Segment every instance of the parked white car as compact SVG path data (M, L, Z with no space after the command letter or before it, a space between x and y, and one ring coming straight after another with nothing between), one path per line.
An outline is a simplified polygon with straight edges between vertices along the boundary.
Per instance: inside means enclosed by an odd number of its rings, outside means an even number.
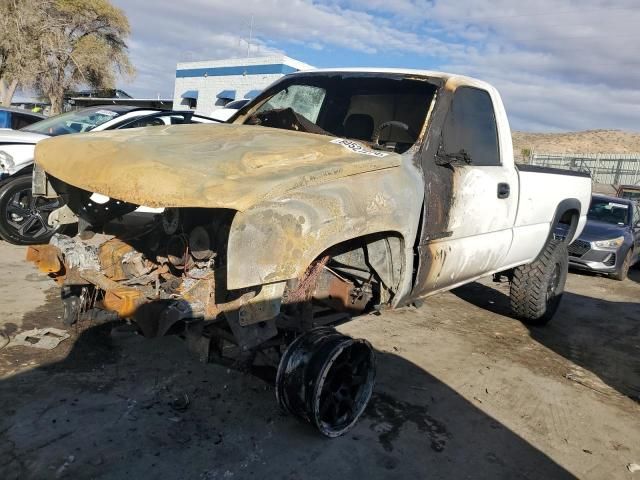
M189 112L177 111L169 111L121 105L108 105L91 107L54 116L32 124L20 130L0 129L0 238L15 244L30 244L45 243L60 227L48 225L48 217L50 212L62 206L59 199L36 198L31 195L31 177L33 166L35 145L41 140L60 135L118 129L189 123L216 123L212 119Z
M242 99L240 100L233 101L224 106L224 108L220 108L215 110L211 113L210 117L221 122L225 122L231 118L237 111L243 107L251 101L250 99Z

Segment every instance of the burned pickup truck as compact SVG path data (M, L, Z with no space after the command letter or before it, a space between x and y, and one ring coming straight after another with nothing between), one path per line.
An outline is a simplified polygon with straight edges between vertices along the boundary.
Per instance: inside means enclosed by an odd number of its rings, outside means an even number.
M49 245L32 247L27 256L60 284L69 319L94 308L113 311L150 337L178 332L206 358L229 359L249 365L257 361L273 366L279 403L329 436L338 436L352 427L367 405L373 386L375 359L370 344L340 334L332 327L354 316L411 304L418 299L493 274L510 280L513 315L529 323L544 324L558 308L567 274L567 245L582 231L591 193L590 179L572 172L514 166L508 120L497 90L485 83L465 77L425 71L371 70L301 72L282 78L230 119L229 124L172 126L65 136L40 142L37 147L33 191L46 196L61 196L66 205L53 216L60 222L79 222L80 230L99 230L108 216L119 216L141 205L165 210L145 228L132 227L98 242L56 235ZM552 235L557 225L564 224L566 235L562 241ZM100 205L91 200L100 193Z

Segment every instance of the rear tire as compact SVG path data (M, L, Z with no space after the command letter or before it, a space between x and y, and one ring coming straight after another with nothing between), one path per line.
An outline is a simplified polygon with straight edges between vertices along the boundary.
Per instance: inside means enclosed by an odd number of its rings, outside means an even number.
M623 262L619 269L614 273L609 276L614 279L619 281L623 281L627 278L629 269L631 265L631 261L633 254L632 250L630 248L626 254Z
M510 290L511 311L516 316L526 323L533 325L543 325L549 322L558 308L564 289L568 272L568 255L567 246L564 242L556 240L550 240L536 260L529 264L520 266L514 269Z

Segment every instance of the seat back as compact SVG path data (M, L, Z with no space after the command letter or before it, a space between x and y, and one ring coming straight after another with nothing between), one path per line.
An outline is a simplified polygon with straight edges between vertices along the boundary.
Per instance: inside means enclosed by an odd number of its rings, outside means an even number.
M374 125L373 119L370 115L357 113L349 115L346 120L344 126L344 136L348 138L356 139L360 140L371 141L373 133Z

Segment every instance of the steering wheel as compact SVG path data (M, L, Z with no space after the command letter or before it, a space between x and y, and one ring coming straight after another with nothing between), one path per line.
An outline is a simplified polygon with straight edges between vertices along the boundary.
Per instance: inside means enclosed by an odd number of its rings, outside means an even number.
M405 123L400 121L393 120L391 121L386 121L379 125L374 134L372 140L374 144L379 145L379 139L380 135L384 129L390 127L395 126L393 127L398 127L405 131L414 138L417 138L417 134Z

